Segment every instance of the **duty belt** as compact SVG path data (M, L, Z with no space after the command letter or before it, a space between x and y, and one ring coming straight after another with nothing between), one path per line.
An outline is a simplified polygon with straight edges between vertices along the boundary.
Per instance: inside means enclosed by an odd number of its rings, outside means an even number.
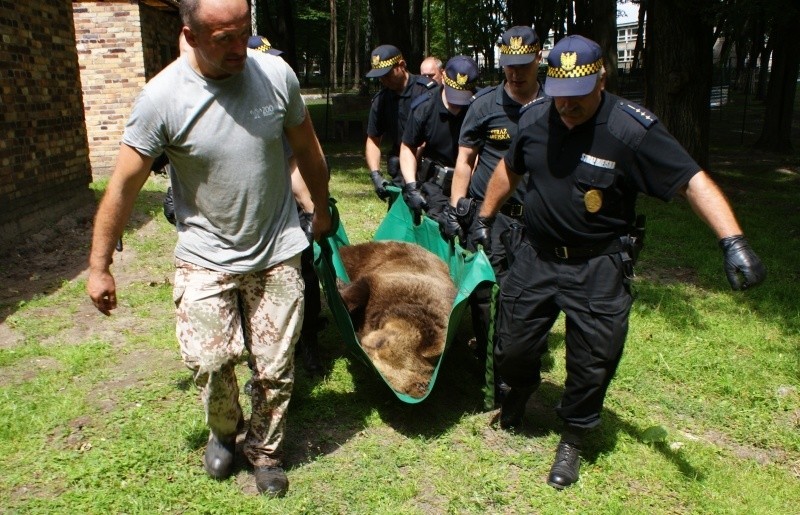
M616 253L623 250L623 244L618 236L612 240L589 247L548 246L531 241L532 247L542 254L564 260L587 258Z
M433 166L433 173L429 181L445 189L447 184L448 185L451 183L454 172L454 168L442 166L435 164Z
M509 217L517 219L521 219L523 214L523 206L524 205L510 202L506 202L508 203L503 204L499 210L499 212Z

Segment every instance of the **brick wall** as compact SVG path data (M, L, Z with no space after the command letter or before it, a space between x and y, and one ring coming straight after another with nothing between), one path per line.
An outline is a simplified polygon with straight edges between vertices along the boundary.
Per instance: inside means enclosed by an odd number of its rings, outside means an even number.
M88 186L91 181L83 107L70 3L66 1L43 1L15 2L0 0L0 125L0 245L15 240L25 234L39 229L78 207L92 202L93 198Z
M181 25L174 9L152 7L135 0L112 0L108 1L73 1L73 13L89 144L89 154L94 177L109 175L113 169L122 135L133 101L145 82L177 56L177 38Z

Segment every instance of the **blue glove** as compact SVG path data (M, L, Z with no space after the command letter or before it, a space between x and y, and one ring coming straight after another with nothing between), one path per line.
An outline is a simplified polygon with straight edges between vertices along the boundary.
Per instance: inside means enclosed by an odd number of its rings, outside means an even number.
M734 235L719 240L719 245L724 254L724 267L727 278L733 290L743 290L760 284L766 277L766 270L760 259L751 248L743 235Z

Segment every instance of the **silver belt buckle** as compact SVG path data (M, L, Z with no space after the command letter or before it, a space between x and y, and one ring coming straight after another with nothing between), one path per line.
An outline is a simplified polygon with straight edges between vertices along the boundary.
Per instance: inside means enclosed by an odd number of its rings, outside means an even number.
M566 247L555 247L554 252L555 256L561 259L568 259L569 257L568 252L568 248Z

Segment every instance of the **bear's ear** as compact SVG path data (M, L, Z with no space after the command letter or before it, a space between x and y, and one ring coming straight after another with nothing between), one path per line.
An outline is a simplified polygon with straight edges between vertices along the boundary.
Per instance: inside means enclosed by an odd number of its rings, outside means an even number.
M351 313L360 307L366 306L370 296L369 282L362 278L351 283L340 287L339 292L347 309Z

